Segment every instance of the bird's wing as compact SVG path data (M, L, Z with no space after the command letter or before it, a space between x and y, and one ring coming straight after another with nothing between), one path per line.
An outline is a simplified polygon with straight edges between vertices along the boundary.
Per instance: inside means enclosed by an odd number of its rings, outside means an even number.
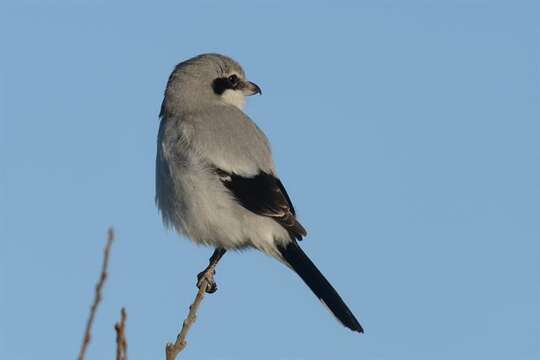
M242 206L248 210L259 215L270 217L280 224L295 238L300 239L306 235L306 231L296 218L294 208L281 182L274 175L275 171L269 143L265 135L250 118L237 108L230 106L214 106L206 109L202 112L189 116L184 119L185 136L192 150L209 165L214 168L222 183Z
M273 219L287 230L292 237L301 240L307 233L303 226L296 219L294 208L286 191L280 180L271 174L261 171L256 176L247 177L227 172L221 169L216 169L216 172L225 187L231 191L237 201L245 208L259 215L269 217Z

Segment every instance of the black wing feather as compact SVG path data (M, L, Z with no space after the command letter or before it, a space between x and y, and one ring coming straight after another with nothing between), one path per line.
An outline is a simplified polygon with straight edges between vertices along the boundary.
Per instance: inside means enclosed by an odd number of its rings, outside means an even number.
M225 187L229 189L239 203L247 209L259 215L273 218L277 222L281 225L290 233L292 237L301 240L307 233L303 226L299 223L295 216L295 211L291 201L281 181L272 175L265 172L261 172L252 177L245 177L218 169L216 171Z

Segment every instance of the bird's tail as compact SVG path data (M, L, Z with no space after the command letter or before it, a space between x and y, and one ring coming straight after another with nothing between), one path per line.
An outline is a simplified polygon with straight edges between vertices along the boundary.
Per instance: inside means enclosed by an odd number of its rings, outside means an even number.
M285 260L290 266L302 279L313 292L329 309L342 324L352 330L363 334L363 328L353 314L333 287L299 246L296 241L291 241L290 243L278 246L279 251Z

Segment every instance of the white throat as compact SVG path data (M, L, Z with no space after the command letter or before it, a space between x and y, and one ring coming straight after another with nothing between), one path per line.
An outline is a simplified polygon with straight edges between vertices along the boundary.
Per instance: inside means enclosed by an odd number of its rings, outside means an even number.
M236 107L240 109L241 110L243 110L246 101L245 96L241 91L236 90L226 89L221 96L223 100L223 101Z

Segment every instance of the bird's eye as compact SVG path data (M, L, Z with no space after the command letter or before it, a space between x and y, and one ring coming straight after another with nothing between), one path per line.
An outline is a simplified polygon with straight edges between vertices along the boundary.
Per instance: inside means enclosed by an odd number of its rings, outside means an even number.
M233 85L236 85L239 81L239 79L237 75L233 74L228 77L229 82Z

